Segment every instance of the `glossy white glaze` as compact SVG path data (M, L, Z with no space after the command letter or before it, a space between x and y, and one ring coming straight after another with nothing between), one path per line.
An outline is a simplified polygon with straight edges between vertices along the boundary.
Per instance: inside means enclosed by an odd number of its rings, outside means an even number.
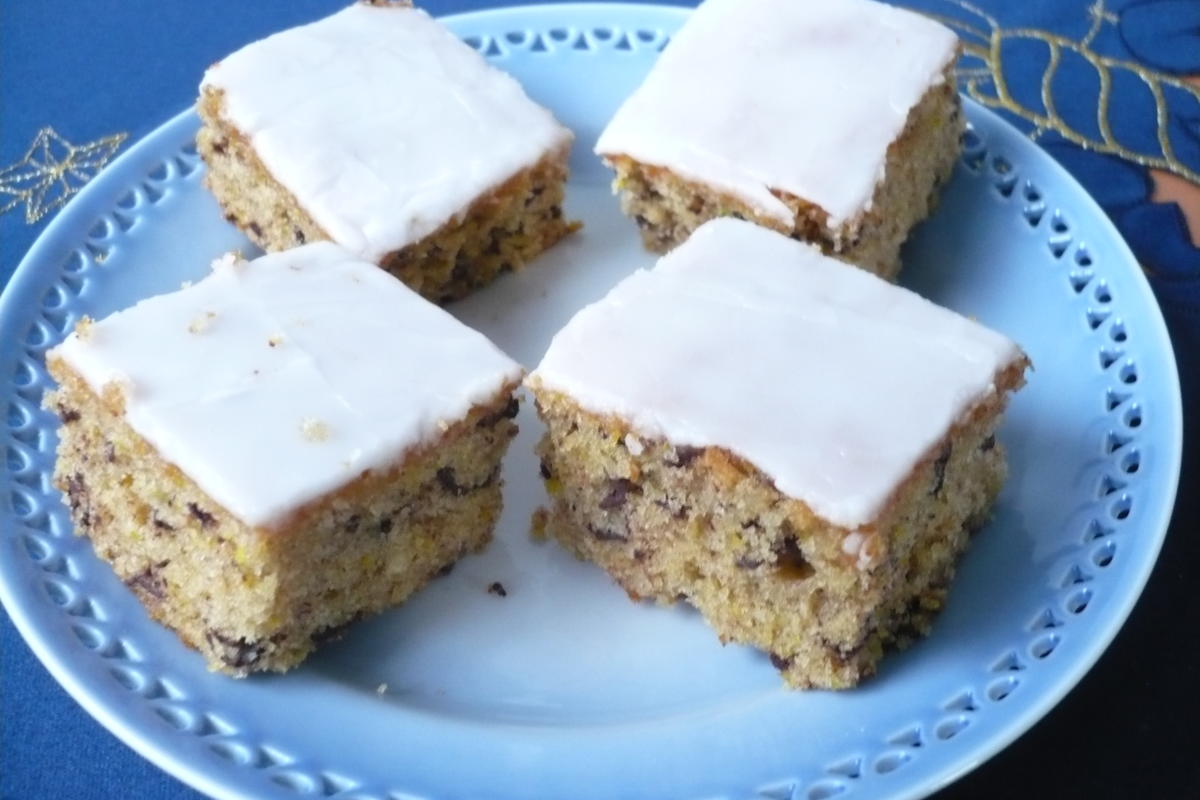
M671 42L640 87L623 104L599 138L595 151L603 156L626 155L638 161L668 168L681 177L710 185L736 197L767 216L791 225L793 214L770 190L783 190L825 209L831 229L869 209L876 184L884 177L887 148L904 127L909 112L928 89L942 82L942 72L955 55L957 38L948 28L915 13L868 0L705 0Z
M853 529L872 522L897 487L964 413L993 392L996 373L1024 356L1019 348L1004 336L863 271L822 255L816 248L746 222L722 219L706 223L651 270L635 272L598 302L583 309L556 336L528 383L565 393L589 412L620 415L641 435L663 437L677 444L723 447L747 459L772 478L780 491L801 500L828 521Z
M474 405L488 400L522 374L521 368L482 336L411 291L389 274L330 243L318 243L246 262L227 257L216 262L210 276L180 291L147 299L91 325L84 337L74 332L50 356L59 357L97 393L113 382L124 392L127 422L168 461L176 465L212 498L249 525L271 527L285 520L288 513L372 470L395 464L412 448L437 440L446 424L463 418Z
M568 147L573 137L548 111L531 101L512 77L496 69L423 11L400 6L382 7L355 4L325 19L276 34L237 51L209 69L201 85L224 92L224 116L247 137L264 165L332 239L356 254L371 261L424 237L465 210L472 201L553 151Z

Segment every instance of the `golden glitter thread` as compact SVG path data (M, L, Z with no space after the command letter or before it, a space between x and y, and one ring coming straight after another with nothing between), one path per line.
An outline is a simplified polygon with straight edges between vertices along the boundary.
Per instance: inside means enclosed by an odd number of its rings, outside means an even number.
M995 18L965 0L943 0L959 9L959 14L926 14L956 31L963 43L963 60L957 72L960 85L971 98L987 107L1005 110L1031 124L1034 139L1049 131L1084 149L1117 157L1144 167L1161 170L1200 184L1200 174L1177 158L1168 134L1169 102L1164 92L1168 88L1187 93L1200 102L1200 89L1186 79L1151 69L1134 61L1107 56L1093 49L1092 43L1103 25L1117 23L1117 16L1105 8L1104 0L1098 0L1087 10L1091 21L1088 32L1078 41L1040 29L1028 28L1003 29ZM1109 123L1111 93L1114 72L1132 74L1143 82L1155 101L1156 137L1159 149L1157 153L1134 150L1118 140ZM1076 130L1057 113L1052 94L1052 85L1066 51L1079 56L1096 71L1100 87L1096 111L1099 136L1091 136ZM1041 79L1042 112L1026 107L1013 97L1008 85L1002 54L1005 45L1016 41L1039 42L1049 50L1049 61ZM965 13L971 19L963 19L960 14Z
M49 127L44 127L37 134L33 142L21 160L0 170L0 201L6 195L12 198L0 206L0 214L6 213L23 203L25 223L33 224L60 207L75 194L105 166L128 135L124 132L111 135L83 145L73 145Z

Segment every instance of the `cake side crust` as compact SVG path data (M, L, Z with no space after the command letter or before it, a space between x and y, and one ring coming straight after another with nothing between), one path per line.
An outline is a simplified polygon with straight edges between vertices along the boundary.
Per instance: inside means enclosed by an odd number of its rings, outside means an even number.
M226 220L233 224L257 245L267 252L280 251L310 242L331 239L328 235L307 213L294 196L273 177L254 151L247 137L222 117L223 92L206 88L196 106L202 123L196 137L197 150L207 167L204 183L220 205Z
M661 254L684 242L697 227L712 218L727 216L748 220L800 240L815 244L828 254L892 280L900 270L899 249L913 227L935 209L941 187L949 179L958 156L964 124L960 99L954 88L953 74L948 67L940 84L930 87L909 113L904 129L888 148L884 176L878 183L868 210L830 229L827 212L805 199L775 188L770 192L790 209L794 221L789 225L758 211L740 198L709 185L684 178L664 166L643 163L622 154L605 155L605 161L615 170L614 189L619 195L622 211L637 223L645 247Z
M505 272L519 269L581 225L563 218L563 207L569 145L546 153L542 159L475 199L470 205L427 236L381 257L378 264L429 300L442 303L457 299L488 283ZM226 218L266 251L280 251L308 242L331 239L304 209L302 201L281 184L260 160L247 136L223 115L223 92L206 86L196 107L203 124L197 135L197 149L209 169L204 182L223 209Z
M212 669L239 676L255 671L286 671L304 659L314 647L338 635L349 622L397 604L464 555L486 545L501 506L499 462L515 431L516 402L510 385L451 427L435 445L411 453L392 469L369 472L304 508L277 529L250 528L216 503L129 426L108 392L98 396L62 361L51 357L48 367L60 386L43 403L62 420L54 483L63 493L78 534L90 538L97 553L134 592L153 618L173 629L184 642L201 653Z
M632 596L669 604L683 598L699 609L722 640L749 644L765 651L793 687L848 688L871 674L886 648L905 644L929 630L971 531L985 520L1005 477L1004 453L993 435L1005 402L1005 393L1021 384L1022 363L1000 376L997 392L977 405L916 466L872 524L852 531L821 519L802 502L780 493L766 475L722 447L693 448L637 434L620 418L587 412L561 393L534 388L538 410L549 429L539 445L543 478L553 502L544 529L571 552L604 568Z

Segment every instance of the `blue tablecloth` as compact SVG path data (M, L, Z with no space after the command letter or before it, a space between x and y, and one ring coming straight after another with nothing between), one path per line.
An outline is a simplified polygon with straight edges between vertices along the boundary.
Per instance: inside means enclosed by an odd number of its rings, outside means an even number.
M1200 3L1196 0L1018 1L906 0L907 4L938 15L956 27L969 52L960 87L1006 116L1062 162L1098 199L1142 262L1167 318L1182 374L1187 431L1194 431L1200 402L1197 356L1200 352L1200 120ZM19 260L61 205L115 155L191 102L205 66L250 40L333 11L345 0L170 2L155 0L69 4L11 0L0 9L0 283L7 282ZM1198 563L1197 442L1189 433L1179 506L1161 561L1138 608L1110 652L1062 705L1006 752L946 792L945 797L1028 795L1061 797L1200 796L1200 763L1190 751L1196 737L1184 711L1196 686L1198 655L1190 629L1200 615L1188 568ZM37 798L192 798L200 796L145 761L90 719L53 681L17 635L6 615L0 615L0 798L18 800ZM426 0L425 8L443 15L501 4L493 0ZM1044 104L1042 85L1050 87L1053 109ZM1112 124L1109 136L1097 124L1101 115ZM1158 115L1156 89L1166 107ZM76 169L58 169L68 158ZM1068 56L1052 62L1052 50Z

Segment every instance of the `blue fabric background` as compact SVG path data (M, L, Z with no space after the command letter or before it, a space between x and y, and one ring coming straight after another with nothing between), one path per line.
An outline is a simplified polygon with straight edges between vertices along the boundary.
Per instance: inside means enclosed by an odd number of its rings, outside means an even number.
M1135 796L1200 797L1200 767L1189 749L1197 737L1179 708L1197 685L1196 644L1167 639L1199 617L1187 566L1198 563L1196 486L1197 356L1200 351L1200 251L1191 244L1183 216L1175 205L1150 202L1151 183L1143 166L1120 157L1082 150L1056 132L1039 132L1036 139L1077 177L1102 204L1144 265L1168 319L1183 379L1188 438L1180 502L1164 554L1138 609L1110 652L1058 709L1007 751L947 791L943 797L1054 796L1064 798ZM123 0L119 3L51 3L38 0L9 0L0 6L0 168L21 160L39 130L48 125L75 145L126 131L121 151L193 101L196 85L205 66L250 40L339 9L344 0L220 0L204 3L155 0ZM196 798L200 796L139 757L87 716L36 661L5 615L0 615L0 798ZM1110 57L1130 60L1160 73L1200 76L1200 3L1195 0L1111 0L1104 9L1085 0L1055 2L979 0L980 14L953 0L908 0L908 4L990 33L983 11L999 24L1004 79L1024 109L1044 114L1039 88L1050 57L1044 40L1019 33L1026 29L1054 33ZM1128 69L1114 69L1109 119L1124 149L1145 153L1157 152L1153 102L1143 81ZM1073 130L1095 137L1099 76L1087 59L1065 56L1052 81L1055 106ZM1180 162L1200 173L1200 104L1187 92L1169 91L1168 135ZM0 284L4 283L51 216L29 224L20 205L0 215ZM426 0L422 5L437 15L500 5L496 0ZM1035 130L1027 114L1005 113L1023 131ZM12 198L0 195L0 209Z

